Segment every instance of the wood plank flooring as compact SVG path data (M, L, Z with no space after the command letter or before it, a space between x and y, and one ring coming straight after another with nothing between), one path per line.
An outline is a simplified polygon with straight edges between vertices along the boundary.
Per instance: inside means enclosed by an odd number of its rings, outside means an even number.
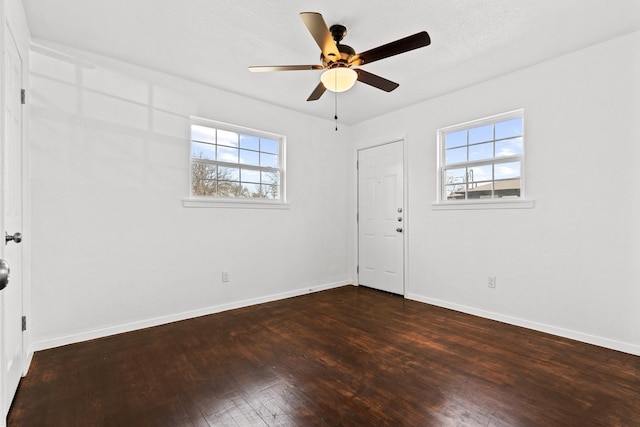
M640 426L640 357L609 350L412 301L362 287L345 287L44 351L36 353L30 372L22 381L8 419L8 426L486 426Z

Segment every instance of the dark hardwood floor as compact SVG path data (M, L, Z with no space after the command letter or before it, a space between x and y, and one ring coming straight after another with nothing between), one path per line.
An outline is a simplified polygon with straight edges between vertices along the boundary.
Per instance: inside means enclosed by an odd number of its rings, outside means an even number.
M35 356L29 373L22 381L8 419L8 426L463 426L640 426L640 357L601 348L408 300L366 288L350 286L39 352Z

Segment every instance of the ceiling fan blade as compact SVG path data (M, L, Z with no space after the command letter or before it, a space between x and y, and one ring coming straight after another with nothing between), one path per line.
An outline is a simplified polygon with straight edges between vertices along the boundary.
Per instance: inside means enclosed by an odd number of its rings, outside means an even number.
M314 12L302 12L300 15L304 23L326 58L336 60L340 58L341 56L339 51L328 27L321 14Z
M399 84L384 78L361 69L355 69L358 75L357 80L361 82L372 86L387 92L390 92L399 87Z
M427 31L423 31L407 37L389 43L369 50L355 55L350 59L350 65L354 66L358 66L396 55L429 45L431 41Z
M326 90L326 89L322 82L320 82L308 98L307 101L314 101L319 99L323 94Z
M260 72L283 71L287 71L310 70L322 70L324 67L321 65L277 65L275 66L250 66L248 71L255 72Z

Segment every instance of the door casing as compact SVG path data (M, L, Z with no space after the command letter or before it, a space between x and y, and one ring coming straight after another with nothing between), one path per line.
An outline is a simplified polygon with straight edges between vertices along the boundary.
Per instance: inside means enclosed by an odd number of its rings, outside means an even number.
M402 171L403 187L402 202L403 254L402 268L403 270L403 290L402 295L406 296L409 292L408 267L408 263L409 213L407 208L408 202L407 197L408 193L407 164L407 144L406 137L391 139L385 142L357 146L355 152L356 166L358 160L360 151L368 149L396 143L400 143L402 146L403 157L402 158ZM355 264L354 273L356 285L360 283L360 267L359 263L360 257L360 220L358 211L360 200L359 177L359 169L357 165L354 178L355 194L355 199L356 223L354 239L355 239Z
M20 232L27 236L28 198L26 189L28 185L27 174L26 111L20 100L22 89L26 89L25 81L29 81L25 70L25 43L19 43L10 25L10 18L3 13L1 16L3 24L2 30L2 57L0 68L0 81L2 89L0 97L0 120L3 124L2 128L0 150L1 157L0 170L0 234ZM26 374L33 353L28 350L28 335L22 329L22 318L29 310L29 298L25 283L28 279L28 244L10 242L0 244L0 256L10 262L11 274L8 286L0 294L1 319L0 332L0 387L1 393L0 406L3 414L0 419L0 425L6 425L6 418L19 378ZM8 360L7 353L12 340L19 350L11 365L11 379L8 375ZM8 120L12 119L9 109L17 120L13 133L9 134ZM13 57L17 68L12 71L9 66L9 54ZM13 338L7 335L5 327L9 327L14 334ZM7 313L9 308L14 310L7 320ZM8 154L14 160L9 163ZM8 186L15 182L19 182L13 187ZM9 79L14 79L11 85ZM14 383L9 385L9 379ZM8 210L9 202L12 206ZM12 179L8 180L10 174Z

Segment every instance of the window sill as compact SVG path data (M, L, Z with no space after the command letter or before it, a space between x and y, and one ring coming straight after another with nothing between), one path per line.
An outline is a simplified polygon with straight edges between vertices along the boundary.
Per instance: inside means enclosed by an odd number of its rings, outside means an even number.
M468 201L446 202L432 203L432 210L473 210L496 209L530 209L535 207L535 200L487 200L483 201Z
M290 209L290 204L279 201L275 201L234 199L220 199L206 198L186 198L182 200L183 203L183 207L192 208L228 208L251 209L282 209L286 210Z

